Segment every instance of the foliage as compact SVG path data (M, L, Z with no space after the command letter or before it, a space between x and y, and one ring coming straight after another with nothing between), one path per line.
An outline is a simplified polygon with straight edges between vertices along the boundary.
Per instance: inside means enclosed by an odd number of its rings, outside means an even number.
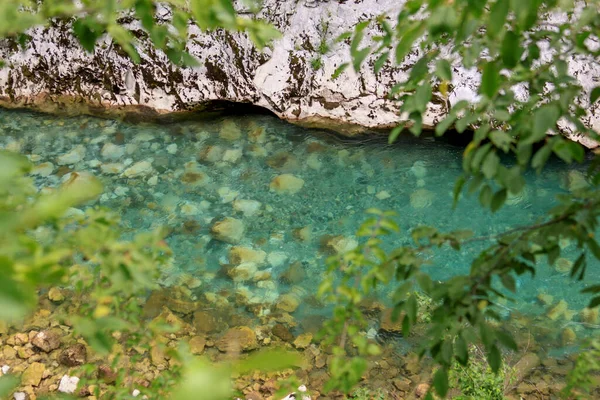
M435 134L442 136L450 127L460 133L472 131L473 136L463 155L463 172L454 189L455 204L462 193L477 194L482 206L498 211L509 196L520 195L525 185L523 174L531 168L539 172L553 154L567 163L584 161L584 148L560 134L568 130L595 141L599 135L586 124L587 108L600 98L599 86L586 93L569 70L568 59L597 64L600 51L592 45L600 36L600 17L597 0L589 1L583 9L578 2L551 0L482 0L429 1L409 0L398 14L363 21L338 40L350 40L351 64L357 72L371 55L375 75L388 63L409 65L406 79L396 84L389 94L409 121L391 132L390 143L405 129L419 136L423 129L423 117L432 101L446 105L448 114L436 125ZM432 380L438 395L446 396L453 365L470 366L469 344L481 343L492 372L501 371L503 348L516 350L515 340L495 322L502 320L497 308L498 300L517 290L516 277L525 274L535 275L537 259L544 255L551 265L561 254L560 240L567 239L575 243L580 252L570 274L573 279L584 280L588 258L600 259L600 249L596 237L600 198L596 186L600 180L600 158L593 154L586 185L560 197L545 219L492 236L478 237L463 231L445 233L425 225L410 230L412 243L387 251L382 247L382 236L396 235L400 230L393 213L374 210L356 234L363 240L355 250L328 259L328 275L318 292L334 304L334 314L323 330L323 340L334 347L327 390L351 391L366 368L366 356L379 353L379 348L362 333L366 323L359 304L380 285L394 285L395 316L402 319L403 334L407 336L419 321L419 293L432 299L430 319L419 353L430 356L440 365ZM75 283L75 294L87 298L82 306L87 316L74 320L76 329L100 351L107 351L113 343L108 331L125 331L136 340L147 340L156 333L153 329L135 336L141 324L135 321L135 293L152 285L152 270L169 252L160 241L161 232L142 235L130 242L121 242L113 230L119 221L104 210L92 209L61 219L67 209L93 198L101 190L93 179L76 179L54 194L38 195L23 174L29 168L24 160L4 153L0 172L2 245L1 249L0 318L18 318L35 306L35 290L57 284ZM261 48L278 35L272 27L260 21L237 17L230 0L194 0L189 3L173 0L166 2L171 11L166 21L156 18L157 3L151 0L81 1L82 8L66 0L35 2L1 0L0 36L27 41L26 29L47 23L50 18L72 19L74 33L86 50L91 51L105 33L135 61L140 59L129 21L137 19L155 47L165 52L171 61L180 64L194 63L185 48L191 19L203 30L220 28L245 32ZM441 246L459 250L472 242L492 242L472 263L469 274L456 276L444 282L433 281L424 269L426 253ZM474 101L450 99L456 66L481 72ZM180 393L197 393L196 382L214 382L227 375L216 369L208 371L202 364L185 371ZM598 366L584 356L571 376L569 388L584 382L585 372ZM41 227L59 240L45 245L33 235ZM584 290L594 296L589 307L600 306L600 284ZM366 28L376 24L381 34L365 45ZM349 64L343 64L334 75L338 76Z
M112 45L119 46L136 64L141 61L137 38L141 30L149 38L155 48L164 52L171 62L180 65L195 65L199 62L188 53L186 47L189 36L190 23L196 24L203 31L220 28L247 33L248 37L261 49L279 36L279 32L272 26L258 19L239 17L236 13L231 0L170 0L160 3L153 0L83 0L79 2L70 0L46 0L42 1L14 0L0 0L0 9L4 12L0 18L0 37L16 39L22 45L30 39L27 30L33 27L47 25L50 21L64 19L72 22L72 30L82 47L89 52L93 52L98 42L104 41L105 34L111 37ZM250 0L250 10L256 13L260 10L260 5Z
M463 175L457 180L454 192L455 205L464 190L469 194L478 193L479 203L493 212L501 208L508 197L520 195L525 185L523 175L528 169L541 170L553 154L567 163L583 162L585 152L581 145L564 137L563 132L574 132L580 137L597 140L599 135L586 123L587 108L600 97L600 87L586 93L568 68L570 59L597 64L598 49L592 44L600 35L600 17L596 0L581 8L578 2L548 0L513 2L508 0L482 1L461 0L450 2L409 0L397 15L384 15L358 23L352 31L339 36L338 41L349 40L353 68L358 71L370 55L374 58L373 69L376 75L389 62L409 67L406 78L395 85L389 93L390 98L400 102L400 110L409 120L391 132L389 139L392 143L405 128L415 135L422 133L424 115L433 101L446 105L448 115L437 124L435 132L439 137L452 127L459 133L473 131L473 137L463 153ZM397 315L404 313L403 325L407 335L416 320L417 301L410 294L417 287L432 298L437 305L421 354L429 354L441 367L432 379L437 393L444 397L448 389L448 372L454 358L464 366L469 361L468 343L482 342L492 371L499 371L501 364L501 347L516 349L515 340L489 322L501 319L495 305L498 299L507 295L493 283L499 281L508 292L516 292L516 277L528 273L535 276L537 258L545 255L551 265L560 255L559 239L565 238L576 242L579 255L571 270L571 278L584 280L589 257L600 259L600 248L595 238L600 198L595 186L600 180L600 157L593 156L584 186L558 198L558 204L544 220L491 237L470 239L465 233L444 234L432 227L418 227L412 231L413 245L399 247L386 254L379 246L377 236L391 234L396 228L381 228L380 223L390 224L388 216L379 212L377 220L369 220L359 232L371 231L378 232L355 252L334 262L332 269L341 269L342 283L334 287L331 279L325 283L324 290L335 294L338 305L334 319L339 321L330 334L347 335L337 315L344 315L360 324L355 308L356 299L376 285L397 281L396 301ZM425 261L419 253L445 244L457 250L471 241L493 240L493 244L476 258L468 275L457 276L445 282L433 282L421 268ZM473 101L450 99L456 67L478 70L481 75ZM600 306L600 284L583 290L594 295L588 307ZM374 24L381 34L365 42L366 28ZM335 79L350 64L344 64L333 74ZM354 279L361 282L355 286L347 284ZM344 304L348 314L337 310Z
M378 390L374 391L367 388L358 388L353 390L349 397L349 398L357 400L385 400L385 394L382 390Z
M453 398L459 400L478 399L501 400L505 399L504 393L507 381L507 376L510 377L511 371L506 367L500 370L497 374L492 372L485 360L485 355L477 347L473 346L470 350L471 358L468 364L464 366L457 363L451 369L449 375L450 386L460 390L461 395Z
M596 336L583 346L583 349L578 356L574 367L567 377L567 384L562 393L563 398L576 399L585 399L592 398L592 391L595 387L594 377L600 372L600 340Z
M108 356L111 367L117 371L117 383L108 387L110 398L130 398L133 388L130 382L138 373L132 366L161 342L160 336L180 329L159 317L149 323L143 320L141 304L147 290L156 287L160 267L169 261L171 253L163 240L164 232L160 231L139 234L127 241L122 240L118 217L113 213L97 207L88 207L85 212L75 208L97 197L102 191L101 183L92 176L73 172L63 185L47 194L36 192L32 179L24 175L31 169L27 158L5 151L0 151L0 256L3 279L0 283L0 320L9 321L16 324L34 310L38 302L38 293L54 286L63 286L70 290L68 313L59 316L63 323L73 327L76 334L81 336L95 352ZM277 350L257 352L245 359L206 368L207 361L191 358L185 348L169 349L163 347L162 350L183 367L173 366L151 384L153 393L166 395L177 386L174 399L224 399L231 390L231 374L262 370L267 371L300 365L298 354ZM96 383L96 365L90 364L80 368L87 384ZM0 379L0 395L9 392L18 382L10 375ZM203 397L198 395L197 385L210 382L212 388ZM121 363L126 357L130 363Z

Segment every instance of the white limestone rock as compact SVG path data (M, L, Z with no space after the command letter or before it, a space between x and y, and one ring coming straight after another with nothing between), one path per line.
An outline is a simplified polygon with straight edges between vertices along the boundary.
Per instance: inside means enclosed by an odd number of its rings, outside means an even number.
M74 393L76 390L80 379L77 377L65 375L63 375L61 379L59 384L58 391L64 393Z
M0 104L45 108L57 99L72 98L71 106L81 103L116 109L142 107L160 114L187 111L217 100L247 103L266 108L285 120L312 127L326 127L351 136L376 128L388 128L396 125L403 119L398 114L398 104L386 98L393 84L406 78L423 52L416 47L400 66L387 65L376 75L368 66L356 72L350 67L335 80L330 77L339 65L350 61L349 43L343 42L333 45L330 52L320 55L315 50L323 39L328 43L361 21L372 19L381 14L396 15L407 0L315 1L265 0L258 16L276 25L283 36L262 52L256 51L247 36L241 33L203 32L196 26L190 26L190 40L186 49L203 63L190 69L174 67L163 52L149 51L150 39L140 38L139 50L142 60L137 64L103 38L93 53L86 52L77 42L67 24L34 28L27 31L31 38L23 49L13 47L8 41L0 46L0 57L9 67L0 70ZM452 105L462 99L475 100L481 73L474 68L468 70L457 65L453 69L454 78L447 99ZM568 61L569 69L585 90L592 91L600 74L600 63L578 55ZM445 101L432 101L428 106L423 122L424 127L431 128L443 118L446 112ZM589 114L582 119L590 127L600 131L600 102L592 105L583 104ZM221 138L236 141L242 128L226 122L220 128ZM561 129L588 146L594 146L593 142L578 136L573 127L561 122ZM364 32L363 43L367 43L380 33L373 23ZM147 132L132 138L138 145L156 138ZM170 18L170 12L161 5L156 13L158 20ZM549 15L548 22L556 24L565 22L562 15ZM526 89L518 86L515 90L518 98L526 96ZM310 65L317 55L323 67L316 69ZM81 71L104 79L81 79ZM117 130L112 124L102 132L108 136ZM372 65L377 55L370 55L363 64ZM108 80L119 91L107 89L105 84ZM434 93L435 100L442 99L441 93ZM323 33L323 21L327 21L327 31ZM236 7L243 7L242 2L235 1ZM170 78L174 73L179 77L176 81Z

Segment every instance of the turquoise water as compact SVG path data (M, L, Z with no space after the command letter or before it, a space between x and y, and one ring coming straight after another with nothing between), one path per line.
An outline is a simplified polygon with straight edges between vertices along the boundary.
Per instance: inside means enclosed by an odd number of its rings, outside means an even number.
M501 211L494 214L480 207L476 198L462 198L455 211L451 206L454 181L460 175L462 149L428 139L403 141L391 147L379 140L353 141L336 139L330 134L302 129L268 116L238 116L208 121L192 121L166 125L137 125L88 117L65 118L22 112L0 110L0 147L26 154L38 166L33 175L39 188L55 187L70 177L70 172L89 173L101 178L106 191L96 203L119 212L127 234L162 226L170 227L168 242L175 254L171 267L164 270L161 282L164 286L186 285L198 299L215 297L242 298L246 305L276 303L281 295L291 291L302 302L295 316L326 312L310 301L303 301L315 292L325 269L326 252L322 251L326 235L340 236L336 242L339 247L352 246L353 235L369 207L396 210L403 232L389 241L388 245L409 243L408 230L422 224L434 225L441 230L471 229L478 235L489 235L535 221L555 204L554 195L568 191L568 185L581 179L581 171L553 162L541 175L527 174L527 190L521 195L510 199ZM577 293L581 285L570 281L565 274L542 263L536 280L520 279L519 302L509 305L509 310L540 314L545 310L535 302L539 293L551 293L556 299L565 298L571 310L580 311L588 300ZM236 245L256 250L254 262L228 274L222 271L235 262L230 255L231 244L214 238L210 228L225 217L236 218L244 227L243 232L237 231ZM472 259L482 247L478 244L465 247L461 251L441 250L431 257L430 271L436 280L467 272ZM295 283L283 282L279 278L293 263L303 274ZM291 187L283 193L273 178L287 173ZM573 262L577 253L574 244L564 243L564 258ZM589 265L589 279L599 276L599 265ZM387 299L389 288L378 293L383 300Z

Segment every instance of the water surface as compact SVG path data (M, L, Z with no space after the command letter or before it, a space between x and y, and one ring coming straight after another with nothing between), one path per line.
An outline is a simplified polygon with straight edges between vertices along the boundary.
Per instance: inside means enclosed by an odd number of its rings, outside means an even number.
M581 172L556 162L550 164L541 175L527 174L527 187L522 195L510 198L507 205L496 215L480 207L476 198L463 198L456 209L452 210L452 193L454 182L461 172L462 149L430 140L408 140L393 146L374 140L354 142L333 140L330 134L302 129L268 116L231 117L201 122L184 122L168 125L137 125L88 117L66 118L22 112L0 110L0 147L26 154L37 166L33 175L38 188L55 187L70 178L72 172L93 174L102 180L106 190L96 203L120 213L127 235L161 226L171 228L167 240L175 255L171 267L164 271L161 284L165 286L187 286L198 299L217 293L234 303L242 297L246 305L276 303L282 294L290 293L302 300L294 315L298 318L313 313L327 314L316 302L310 300L323 276L328 251L354 243L354 233L365 217L364 210L372 207L396 211L403 233L388 240L387 247L409 242L409 230L421 224L433 225L441 230L471 229L478 235L492 235L514 227L537 221L555 202L555 194L568 192L568 185L581 178ZM580 311L588 300L577 293L581 286L568 280L565 273L541 263L536 280L519 279L519 302L508 305L511 310L543 315L545 309L535 300L539 293L551 293L556 299L565 298L571 310ZM214 239L209 228L225 217L235 218L245 227L235 246L257 250L253 265L245 265L247 274L231 272L233 244ZM435 279L442 279L467 271L473 258L485 243L464 247L461 251L441 250L431 257L432 265L428 268ZM573 262L577 254L575 246L565 242L563 257ZM295 179L288 191L282 191L273 179ZM599 265L589 265L588 278L599 277ZM384 288L377 293L382 301L389 301L390 288ZM579 334L589 333L590 329L574 323ZM295 275L289 276L290 265Z

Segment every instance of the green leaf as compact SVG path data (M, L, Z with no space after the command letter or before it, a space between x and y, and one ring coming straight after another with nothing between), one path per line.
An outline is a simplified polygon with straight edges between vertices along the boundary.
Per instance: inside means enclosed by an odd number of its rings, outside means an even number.
M501 189L495 193L492 199L490 207L491 211L494 212L500 209L504 203L507 197L507 190L505 189Z
M102 28L99 24L92 20L87 18L85 19L77 19L73 24L73 30L75 35L79 42L85 50L89 52L93 52L95 47L96 42L99 37L103 32Z
M511 335L500 330L496 330L496 337L501 344L507 348L514 351L518 351L518 346L514 339Z
M571 270L570 277L573 278L576 276L578 272L581 272L579 276L578 280L582 280L584 276L585 269L586 263L586 258L585 253L581 253L573 265L573 266Z
M251 354L248 357L238 361L234 366L234 371L243 374L254 371L276 371L294 367L301 366L303 360L299 353L281 349L265 349Z
M600 96L600 86L598 87L594 87L591 92L589 102L590 100L590 105L591 105L597 101Z
M365 47L365 48L351 52L352 60L353 67L356 72L359 72L361 66L366 57L370 54L371 49L369 47Z
M112 37L117 44L122 47L134 63L139 64L141 59L139 54L134 46L134 38L130 32L126 30L123 26L116 24L110 24L107 29L108 34Z
M154 25L154 5L152 1L148 0L136 0L135 5L135 10L137 18L141 21L142 25L146 30L151 31Z
M491 7L488 22L486 27L488 36L494 38L498 36L504 25L506 21L508 15L509 7L509 0L497 0Z
M396 64L402 64L407 54L412 50L414 42L422 35L425 30L425 23L418 21L414 21L414 26L408 29L401 38L398 43L395 50L395 54Z
M458 335L455 340L454 347L455 356L458 362L462 365L466 365L468 361L468 351L467 344L465 340L462 335Z
M500 351L496 345L491 345L488 350L487 357L489 364L493 372L496 373L498 372L502 364L502 360Z
M484 175L487 179L491 179L495 176L497 171L500 164L500 159L494 150L491 150L487 155L482 165L482 171Z
M446 396L449 387L448 380L448 374L446 368L442 367L437 370L434 376L433 380L433 384L438 395L442 397L442 398Z
M10 374L12 375L6 375L0 376L0 398L8 399L11 392L19 385L20 380L17 376Z
M447 115L444 119L439 122L438 123L435 128L435 132L436 136L443 136L443 135L450 127L454 122L456 118L455 114L451 113L452 114Z
M439 59L436 64L435 74L442 80L447 81L451 81L452 79L452 69L450 63L445 59Z
M504 287L514 293L516 292L516 284L515 280L513 276L509 274L503 274L505 275L501 275L501 281Z
M588 305L588 308L594 308L600 305L600 296L592 299Z
M377 74L379 73L385 64L388 60L389 56L389 52L384 52L384 53L380 55L377 59L374 64L374 73Z
M518 63L522 55L523 51L520 45L520 36L513 31L508 31L505 35L503 41L502 40L501 53L502 61L505 67L511 69L515 67Z
M453 208L455 208L458 202L460 195L461 192L466 182L466 178L462 174L456 181L454 186L453 193Z
M552 152L553 144L549 142L537 151L533 157L531 162L531 166L535 169L540 170L545 164Z
M571 163L573 159L578 162L582 162L585 154L582 146L578 143L574 142L570 140L564 140L563 139L555 141L553 148L554 153L566 162Z
M340 76L343 71L351 64L348 63L344 63L339 66L338 66L334 72L331 77L332 80L335 79Z
M556 104L552 103L541 106L535 111L533 117L533 126L530 133L521 141L526 144L532 144L545 138L547 134L548 130L555 128L557 122L560 116L560 109Z
M503 131L499 130L493 130L489 135L491 140L494 145L504 151L505 153L509 151L510 145L512 142L512 137L507 133Z
M487 208L490 207L493 194L493 190L488 184L484 185L480 192L479 196L479 200L482 206Z
M404 125L399 125L392 129L392 130L389 135L388 139L388 143L390 144L394 143L397 138L404 128Z
M416 90L414 96L414 103L416 110L421 113L425 113L429 102L432 96L432 89L431 85L427 82L419 86Z
M493 98L497 93L500 86L500 76L495 62L487 62L483 68L482 79L480 87L480 93L488 97L489 98Z

